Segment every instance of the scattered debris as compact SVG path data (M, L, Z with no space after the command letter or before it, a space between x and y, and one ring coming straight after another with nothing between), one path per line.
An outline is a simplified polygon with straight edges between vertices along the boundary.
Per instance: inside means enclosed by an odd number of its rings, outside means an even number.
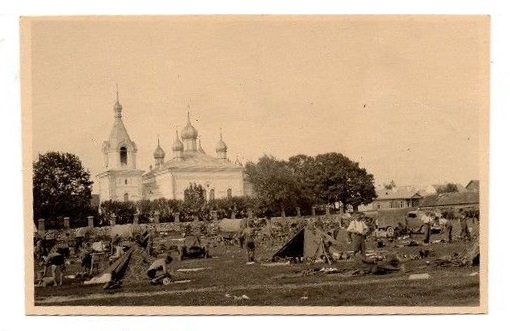
M309 298L307 296L303 296L299 299L303 300L307 300Z
M413 274L409 275L409 280L419 280L430 279L430 274L426 273L422 273L424 274Z
M237 301L242 300L248 300L250 299L247 295L243 294L244 295L240 296L231 295L227 293L226 295L225 293L225 297L230 298L232 298Z
M211 267L202 267L200 268L194 268L182 269L178 269L175 271L180 272L194 272L201 271L205 270L212 269Z
M189 283L192 281L189 279L185 279L187 280L180 280L174 281L172 282L176 284L183 283Z
M476 276L480 273L476 272L474 272L470 274L467 276L472 276L470 277L475 276Z
M290 265L290 261L286 261L288 262L277 262L267 263L263 263L260 265L265 266L271 267L276 266L281 266Z
M246 262L246 265L251 265L256 263L253 261L249 261L251 262Z

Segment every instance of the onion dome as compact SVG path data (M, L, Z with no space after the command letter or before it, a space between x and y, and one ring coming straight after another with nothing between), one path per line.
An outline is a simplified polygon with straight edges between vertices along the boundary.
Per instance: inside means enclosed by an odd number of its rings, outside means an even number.
M122 116L121 114L122 110L122 106L119 101L119 98L118 87L117 85L116 97L116 101L113 108L114 108L115 116L117 118L121 118Z
M217 143L216 148L216 152L225 152L227 151L227 147L225 143L222 138L222 133L220 133L220 141Z
M172 151L176 152L177 151L183 151L184 149L184 148L183 144L179 138L177 129L176 132L176 138L172 146Z
M158 138L158 145L153 154L155 160L156 159L163 159L165 156L166 155L163 149L161 148L159 140L159 136Z
M198 135L198 131L192 126L190 119L189 112L188 113L188 120L187 124L184 128L181 133L181 138L184 139L197 139Z

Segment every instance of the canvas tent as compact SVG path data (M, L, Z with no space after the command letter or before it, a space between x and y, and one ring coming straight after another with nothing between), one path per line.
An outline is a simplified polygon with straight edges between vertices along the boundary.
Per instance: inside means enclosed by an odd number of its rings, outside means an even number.
M110 228L110 235L112 238L116 236L123 238L133 237L137 234L141 233L142 231L140 225L136 224L122 224L120 225L115 225Z
M227 218L220 220L218 224L219 230L222 232L241 232L244 228L246 223L244 219L225 219Z
M275 261L279 259L295 258L312 259L324 258L326 261L331 262L331 257L329 251L328 251L326 242L335 243L336 241L331 237L317 229L313 230L305 227L279 249L273 256L272 260Z

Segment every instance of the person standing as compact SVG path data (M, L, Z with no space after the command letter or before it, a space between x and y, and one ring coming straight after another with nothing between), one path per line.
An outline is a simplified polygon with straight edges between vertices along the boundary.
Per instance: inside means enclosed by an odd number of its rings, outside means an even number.
M447 240L448 244L449 243L453 242L453 235L452 237L453 229L453 221L450 216L446 214L448 213L443 212L440 220L440 224L443 225L444 223L444 229L446 234Z
M355 217L350 223L347 229L348 237L349 242L353 243L353 250L355 255L359 252L362 258L365 258L366 251L366 247L365 243L366 237L369 231L369 228L362 217Z
M468 219L465 213L461 213L460 216L460 224L461 230L460 235L461 239L464 239L471 240L471 234L468 225Z
M425 234L424 243L427 244L430 242L430 229L432 221L432 217L431 217L429 212L427 212L421 217L421 221L423 222L423 229Z
M247 253L248 262L255 262L255 234L254 230L250 221L249 221L246 228L242 231L242 233L241 237L246 247Z

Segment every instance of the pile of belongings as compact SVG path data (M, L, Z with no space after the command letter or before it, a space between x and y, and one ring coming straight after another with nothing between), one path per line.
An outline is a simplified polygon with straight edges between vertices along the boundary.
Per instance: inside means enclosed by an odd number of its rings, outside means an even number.
M466 249L463 253L459 254L455 253L450 256L445 256L441 258L432 261L432 264L439 267L452 266L480 266L480 250L478 242L474 242L471 246Z
M375 275L379 275L397 272L402 270L400 259L395 255L391 254L386 256L383 260L376 259L370 260L364 258L363 263L369 265L368 268L365 268L367 272Z

